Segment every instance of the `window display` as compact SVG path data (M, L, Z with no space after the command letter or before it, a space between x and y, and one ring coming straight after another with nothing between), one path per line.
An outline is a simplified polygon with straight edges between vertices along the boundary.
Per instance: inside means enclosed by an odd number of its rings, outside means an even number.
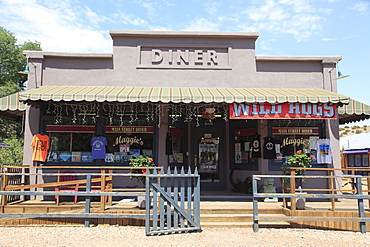
M252 170L258 170L257 161L258 157L261 157L261 150L260 135L257 134L255 128L242 128L240 129L236 129L234 133L234 165L241 169Z
M168 155L170 164L183 164L184 160L184 153L183 155L184 149L184 143L183 145L184 139L184 131L180 128L171 127L170 132L169 132L171 136L171 143L166 143L166 145L172 144L171 148L172 150L169 150L169 147L166 147L166 151ZM168 152L172 151L172 153ZM168 140L169 139L165 140L168 141Z
M106 162L116 162L120 163L127 162L132 158L137 158L142 155L148 157L153 158L153 127L149 126L106 126L104 136L94 136L95 129L90 126L64 126L48 125L47 129L51 142L51 147L47 161L50 162L91 162L95 159L102 159Z
M317 164L317 157L318 153L317 148L319 137L319 127L272 127L272 133L275 141L276 157L273 161L270 170L281 170L281 166L288 160L288 157L294 155L298 151L302 151L303 153L311 155L312 159L312 164Z

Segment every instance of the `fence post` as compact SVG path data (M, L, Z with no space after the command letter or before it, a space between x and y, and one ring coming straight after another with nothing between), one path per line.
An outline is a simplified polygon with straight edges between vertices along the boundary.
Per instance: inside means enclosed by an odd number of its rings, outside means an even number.
M106 175L105 177L106 170L104 169L101 170L101 174L100 179L101 179L100 186L101 184L100 189L101 190L99 191L104 192L106 188ZM100 199L100 210L103 211L105 210L105 196L101 196Z
M6 167L5 169L3 166L2 173L2 179L1 190L4 191L5 191L5 189L8 184L8 179L9 175L3 174L7 172L8 172ZM3 214L4 212L4 208L7 203L8 196L6 195L2 195L1 198L1 205L2 209L1 210Z
M194 191L194 203L193 201L194 209L194 217L195 221L199 224L200 227L200 176L198 175L198 171L196 166L193 174L197 176L196 178L195 176L195 181L196 179L194 186L195 184ZM190 171L190 166L189 169ZM187 195L190 196L192 195Z
M330 188L330 193L333 194L334 194L334 178L332 177L333 175L333 170L331 170L330 169L329 174L331 177L329 178ZM333 198L331 199L332 211L335 211L335 199Z
M91 200L91 196L86 196L85 201L85 214L90 214ZM90 192L91 190L91 174L87 174L86 181L86 192ZM85 222L84 226L87 227L91 226L90 225L90 218L85 218Z
M148 176L146 175L150 175L150 171L149 168L146 168L145 179L145 211L145 230L147 236L150 231L150 189L151 185L150 184L150 180ZM154 220L156 221L155 216L153 219L153 228L157 223L157 222L154 222ZM153 170L153 175L156 175L157 173L156 169ZM153 197L156 197L155 192L153 189Z
M253 190L253 230L254 232L258 232L259 231L258 220L256 219L258 216L258 198L254 196L257 194L258 183L257 185L257 178L253 176L252 182L253 184L252 188Z
M358 204L359 216L360 218L364 218L365 216L364 207L364 203L362 198L359 198L358 200ZM356 180L356 184L357 194L359 195L363 195L362 190L362 181L361 177L357 177ZM360 222L360 227L361 233L366 233L366 222Z
M291 194L295 194L295 169L291 169L290 172L290 177L291 175L290 182L290 192ZM291 203L291 211L295 211L296 209L296 198L292 198L290 199Z

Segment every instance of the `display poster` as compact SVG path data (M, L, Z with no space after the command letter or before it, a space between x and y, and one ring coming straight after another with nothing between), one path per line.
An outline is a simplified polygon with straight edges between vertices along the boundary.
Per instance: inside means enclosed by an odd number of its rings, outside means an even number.
M202 140L199 144L199 172L202 173L217 173L219 164L218 165L219 159L219 141L214 138L211 138L207 139L202 139Z

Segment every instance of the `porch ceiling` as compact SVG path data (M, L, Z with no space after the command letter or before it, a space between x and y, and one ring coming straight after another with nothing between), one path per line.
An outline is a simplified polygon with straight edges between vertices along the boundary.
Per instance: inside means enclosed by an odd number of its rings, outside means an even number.
M185 87L181 88L161 87L105 87L83 86L43 86L38 88L21 92L20 97L20 101L47 101L51 100L56 101L93 101L102 102L106 101L111 102L137 102L190 103L201 103L199 102L209 103L213 102L220 103L247 102L252 103L259 102L280 103L284 102L317 103L338 103L349 104L349 97L331 91L320 89L288 89L276 88L272 89L252 88L189 88Z

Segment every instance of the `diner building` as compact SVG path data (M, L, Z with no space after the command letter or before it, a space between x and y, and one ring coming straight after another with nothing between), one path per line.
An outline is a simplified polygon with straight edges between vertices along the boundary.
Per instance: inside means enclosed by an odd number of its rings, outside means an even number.
M339 124L370 118L370 112L362 110L363 104L337 92L337 63L341 60L341 56L256 56L255 45L259 33L243 32L128 31L114 30L109 32L113 42L113 53L72 53L41 51L24 51L30 71L27 90L1 99L1 115L24 120L24 155L23 164L31 166L52 165L100 166L105 165L128 166L129 158L143 156L152 157L156 165L166 167L196 167L201 177L201 191L235 191L233 184L255 174L282 174L281 168L287 158L298 151L312 155L314 167L340 168ZM45 158L38 159L33 156L35 139L46 135L50 138ZM94 154L94 141L98 141L103 147L104 158Z

